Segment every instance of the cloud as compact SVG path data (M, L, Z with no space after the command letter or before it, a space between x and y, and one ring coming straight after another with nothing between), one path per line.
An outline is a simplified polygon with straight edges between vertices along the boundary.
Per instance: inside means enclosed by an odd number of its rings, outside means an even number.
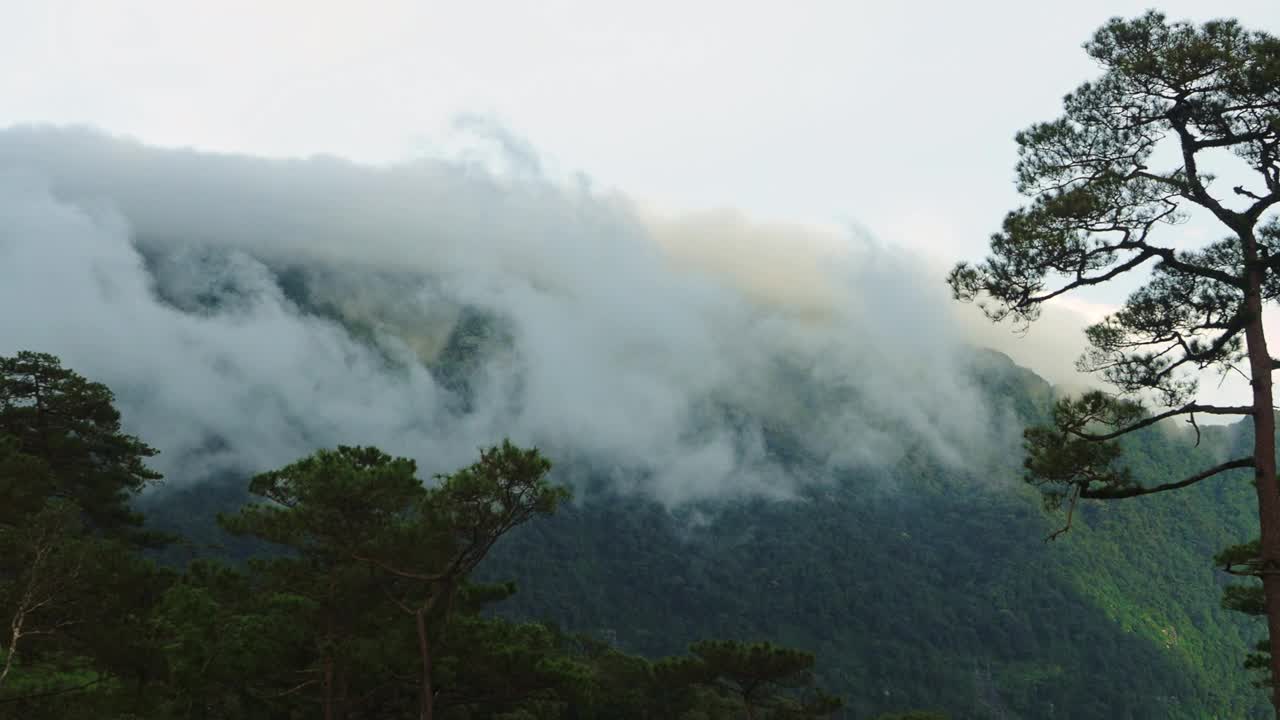
M670 503L747 494L790 495L799 485L770 444L781 430L830 468L871 466L920 448L957 464L1009 439L964 372L966 342L940 281L918 257L826 230L755 222L731 211L661 216L623 196L550 181L525 145L508 164L519 172L493 172L481 164L432 160L374 169L331 158L272 160L157 149L83 130L19 128L0 133L0 305L0 353L42 349L116 390L129 428L164 451L159 467L177 484L222 471L253 472L280 465L318 447L366 442L418 459L424 473L448 471L473 459L476 448L507 436L543 447L557 459Z

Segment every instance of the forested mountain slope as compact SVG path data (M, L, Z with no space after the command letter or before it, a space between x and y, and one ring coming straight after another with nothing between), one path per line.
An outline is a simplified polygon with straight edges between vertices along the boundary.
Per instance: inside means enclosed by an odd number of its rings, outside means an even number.
M1071 533L1053 543L1042 541L1061 519L1044 517L1035 494L1019 484L1016 456L1003 467L945 468L921 453L894 467L837 477L792 502L755 501L719 508L705 519L632 498L595 499L525 529L496 550L487 572L516 580L521 590L508 607L514 612L612 636L624 647L651 653L668 652L700 634L730 637L765 636L816 652L825 660L829 681L860 712L906 707L939 707L961 717L1233 718L1266 715L1265 699L1239 667L1257 629L1219 607L1220 588L1210 564L1216 550L1248 537L1252 490L1242 476L1177 494L1088 506ZM1232 435L1223 428L1197 448L1156 431L1136 442L1130 458L1140 477L1149 481L1180 476L1208 459ZM1008 363L985 374L985 387L1026 414L1048 397L1044 383Z
M639 495L617 494L602 482L580 484L577 501L505 538L480 569L485 579L515 580L520 592L501 606L504 613L549 621L611 640L626 650L658 655L682 651L688 642L704 637L767 639L817 653L825 684L847 698L846 718L916 707L936 708L956 718L1238 718L1265 716L1267 705L1240 662L1263 629L1219 607L1222 580L1210 566L1215 551L1249 537L1252 491L1245 477L1234 476L1178 493L1087 506L1061 540L1043 542L1063 519L1043 514L1037 493L1021 484L1016 448L1005 458L967 465L940 461L922 444L894 463L822 478L801 443L780 427L769 436L770 451L795 472L817 477L817 482L792 500L756 499L667 507ZM1135 440L1129 457L1139 477L1148 482L1186 475L1242 439L1235 428L1207 428L1198 449L1191 438L1159 428ZM996 354L979 353L973 367L985 393L1025 422L1045 410L1052 392L1043 380ZM148 503L150 521L195 535L211 504L233 505L239 500L234 478L157 496Z

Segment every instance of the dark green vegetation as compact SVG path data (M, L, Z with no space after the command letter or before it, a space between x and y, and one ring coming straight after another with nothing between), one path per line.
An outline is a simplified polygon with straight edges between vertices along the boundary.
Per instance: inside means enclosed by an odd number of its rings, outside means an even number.
M197 559L179 573L142 554L173 539L139 531L142 517L129 508L134 495L158 477L142 464L155 451L121 431L110 390L65 369L53 355L22 353L0 360L0 602L7 631L0 646L0 716L19 718L277 718L465 720L475 718L817 718L839 711L842 702L815 686L813 654L765 643L702 640L683 654L654 661L625 654L601 642L533 622L509 620L481 611L513 593L510 583L475 584L469 576L501 537L534 517L553 513L569 493L546 479L551 464L538 453L505 443L483 451L476 463L424 486L412 462L371 448L339 447L253 478L248 489L256 500L217 520L227 532L251 539L259 552L234 565Z
M900 708L943 708L953 717L1243 718L1265 716L1268 702L1240 665L1261 628L1222 608L1211 559L1218 548L1248 537L1253 496L1247 475L1134 504L1113 503L1080 508L1068 539L1042 542L1063 520L1042 515L1037 493L1018 483L1016 466L960 469L934 461L922 447L896 467L844 475L792 502L750 501L719 508L707 524L639 499L613 499L568 506L553 518L524 527L497 548L484 572L515 579L522 591L503 607L524 617L553 617L565 626L606 636L629 650L660 656L699 636L766 637L817 653L824 685L844 695L852 718ZM1180 473L1249 440L1237 429L1205 428L1200 449L1192 436L1170 437L1155 429L1127 441L1134 475L1145 482ZM996 357L977 371L992 396L1044 415L1051 402L1049 387L1032 375Z
M957 299L994 301L983 307L992 320L1035 321L1043 304L1060 295L1150 270L1120 309L1086 330L1089 347L1078 365L1112 383L1119 395L1095 391L1056 403L1049 423L1026 432L1028 480L1041 487L1050 506L1067 506L1067 530L1080 500L1129 498L1183 489L1246 468L1252 473L1258 541L1230 546L1219 558L1229 571L1250 578L1251 584L1230 590L1228 605L1267 618L1269 642L1250 666L1267 668L1276 716L1280 717L1280 485L1277 480L1276 431L1272 373L1280 366L1267 345L1264 309L1280 297L1280 223L1273 211L1280 199L1280 38L1244 29L1236 22L1170 23L1155 10L1133 20L1112 19L1084 47L1104 73L1064 97L1064 115L1018 133L1017 188L1031 203L1006 215L1001 231L991 237L991 255L979 264L959 263L948 278ZM1255 432L1252 446L1190 465L1180 474L1139 477L1123 462L1123 438L1162 418L1196 419L1197 414L1248 418ZM1234 371L1248 378L1251 401L1238 407L1205 403L1198 389L1202 373L1224 376ZM1182 249L1169 226L1198 215L1224 237L1191 250ZM1237 185L1213 182L1224 171Z
M1063 520L1042 514L1038 493L1019 482L1015 455L979 468L940 462L922 442L897 465L839 475L792 501L750 500L673 511L643 498L614 496L599 487L506 535L477 569L477 582L514 582L519 591L485 615L515 623L552 620L561 633L600 637L622 652L657 658L685 652L689 644L711 636L748 641L761 638L816 654L818 684L846 698L842 717L862 719L913 708L937 708L953 718L1044 717L1156 718L1263 717L1269 705L1240 663L1263 629L1220 606L1221 579L1212 568L1217 549L1249 537L1253 497L1247 474L1142 501L1081 506L1071 535L1053 543L1042 542ZM1136 479L1151 483L1250 444L1248 434L1240 427L1205 427L1199 449L1190 430L1173 436L1155 428L1125 440ZM999 355L982 353L969 369L991 400L1028 422L1044 422L1054 400L1048 384ZM219 541L207 521L211 505L233 510L245 499L238 480L162 492L146 508L163 527L209 542ZM792 439L778 433L770 439L776 453L798 473L822 471ZM236 555L252 549L228 543Z

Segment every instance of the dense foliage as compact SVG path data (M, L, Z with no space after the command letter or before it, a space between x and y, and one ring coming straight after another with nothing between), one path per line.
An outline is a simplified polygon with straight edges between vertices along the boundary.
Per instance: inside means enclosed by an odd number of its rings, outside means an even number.
M1252 578L1254 584L1232 591L1228 604L1265 617L1269 636L1260 665L1267 667L1276 716L1280 718L1280 484L1277 479L1276 424L1272 374L1280 364L1267 345L1265 313L1280 297L1280 220L1274 212L1280 201L1280 37L1242 27L1237 21L1171 22L1155 10L1133 19L1113 18L1083 47L1103 73L1065 96L1061 116L1018 132L1017 190L1029 201L1007 215L983 262L957 264L948 278L956 299L978 302L992 320L1035 321L1044 304L1068 293L1121 280L1135 287L1121 306L1085 331L1088 346L1077 366L1107 381L1117 392L1092 391L1056 402L1050 422L1026 432L1028 480L1041 487L1049 504L1067 506L1066 531L1081 500L1129 498L1180 490L1246 468L1252 470L1259 541L1234 545L1221 558L1231 572ZM1188 467L1182 475L1137 478L1122 461L1123 438L1163 419L1179 417L1194 423L1199 415L1243 418L1254 427L1253 446ZM1250 402L1238 405L1217 404L1200 392L1202 376L1236 372L1248 379ZM1192 246L1169 227L1197 216L1222 238ZM1216 182L1219 173L1227 173L1236 185ZM1241 606L1240 593L1256 597Z
M424 486L410 462L368 448L337 448L253 478L158 489L135 503L153 523L185 539L158 551L139 544L134 512L120 514L128 533L77 509L78 489L55 482L37 444L5 434L0 479L10 507L42 508L4 516L0 594L7 623L22 614L29 588L51 599L29 614L31 634L5 644L0 716L193 718L312 717L422 717L422 667L429 667L435 717L642 718L669 717L799 717L835 709L823 686L847 697L840 717L865 718L935 707L954 717L1084 717L1183 718L1260 716L1267 704L1239 665L1259 630L1219 607L1209 562L1217 548L1247 539L1248 477L1143 502L1084 508L1068 540L1040 543L1062 519L1046 519L1008 464L964 468L937 459L923 442L896 464L832 477L791 501L751 500L672 511L644 498L591 493L591 500L564 505L564 489L547 484L545 459L507 444L486 451L475 465ZM1251 442L1238 428L1203 428L1202 442L1157 428L1127 439L1131 471L1141 481L1177 472ZM1053 400L1047 384L999 356L979 355L971 369L989 396L1029 423L1046 416ZM783 434L770 441L778 460L811 477L822 469ZM136 491L135 475L83 472L79 480L117 483L116 498ZM110 398L105 388L75 377L63 390ZM417 620L421 609L431 657L424 661ZM134 438L119 437L140 459L151 451ZM458 563L476 574L444 572Z
M1252 491L1247 476L1136 503L1112 503L1080 509L1072 535L1042 543L1064 520L1042 514L1038 496L1020 484L1017 465L966 468L940 463L922 447L897 466L845 474L791 502L753 501L718 507L710 523L639 498L612 498L565 507L556 517L523 528L497 548L484 572L516 580L522 591L502 610L523 617L555 618L565 626L609 637L628 650L660 656L701 635L744 638L764 636L814 652L823 659L820 676L826 686L845 696L853 718L915 707L944 709L954 717L1244 718L1266 716L1267 700L1240 665L1262 629L1219 607L1222 579L1211 566L1217 548L1248 537ZM1129 462L1135 477L1145 481L1179 473L1250 439L1237 428L1205 427L1199 449L1193 437L1157 429L1129 439ZM983 381L991 395L1043 419L1051 401L1048 385L1005 361L986 370Z
M940 461L923 442L898 463L834 476L791 501L749 500L671 510L642 496L617 496L597 489L504 537L477 570L478 581L494 583L514 580L520 592L488 608L488 616L515 622L552 621L569 634L583 633L607 641L610 668L685 652L688 645L708 637L752 641L763 638L817 655L817 684L846 698L842 717L862 719L932 707L954 718L1036 717L1223 718L1262 717L1268 704L1240 664L1262 629L1220 606L1213 557L1220 547L1248 538L1252 490L1245 477L1137 503L1111 503L1081 509L1072 534L1051 543L1042 542L1064 519L1042 514L1039 497L1020 483L1016 458L970 468ZM1129 439L1128 458L1134 476L1144 481L1169 475L1250 444L1242 427L1205 427L1199 448L1193 434L1157 428ZM149 517L237 557L257 552L238 538L218 538L207 523L209 507L236 508L244 501L243 489L231 481L165 490L147 503ZM1054 399L1048 384L999 355L978 353L971 368L989 399L1029 423L1046 418ZM801 475L822 471L785 436L774 436L773 450ZM170 548L169 556L183 559L187 549Z
M473 465L424 485L412 461L363 446L326 450L252 479L247 489L257 500L217 519L224 531L252 539L239 564L197 558L180 573L142 554L160 538L137 531L142 516L130 509L129 499L157 477L142 461L155 451L121 431L109 389L64 368L54 356L23 353L0 361L0 572L0 609L9 631L0 645L0 717L41 718L339 719L416 717L422 720L652 718L817 718L839 711L842 701L817 687L810 653L764 643L702 641L685 654L653 661L535 622L510 620L481 611L515 592L511 583L475 584L469 576L501 537L534 517L552 513L569 492L547 480L550 463L537 452L505 443L485 450Z

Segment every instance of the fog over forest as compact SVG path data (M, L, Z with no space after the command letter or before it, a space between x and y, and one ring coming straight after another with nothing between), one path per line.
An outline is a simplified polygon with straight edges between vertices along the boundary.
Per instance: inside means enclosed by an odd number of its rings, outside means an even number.
M618 484L672 503L748 492L786 496L805 478L791 477L769 456L766 429L787 427L832 468L893 462L914 442L949 462L1014 448L1016 433L1001 409L984 407L969 379L972 308L951 303L937 269L917 256L878 243L865 234L756 221L729 210L667 215L640 206L623 194L547 177L534 151L499 131L486 131L498 162L432 159L376 168L330 158L271 160L155 148L81 129L14 128L0 134L0 303L22 311L0 314L0 354L39 348L116 390L128 428L162 450L155 464L177 484L222 471L259 471L334 444L373 444L417 458L427 473L465 464L479 446L505 436L615 477ZM462 382L442 382L441 363L466 369Z

